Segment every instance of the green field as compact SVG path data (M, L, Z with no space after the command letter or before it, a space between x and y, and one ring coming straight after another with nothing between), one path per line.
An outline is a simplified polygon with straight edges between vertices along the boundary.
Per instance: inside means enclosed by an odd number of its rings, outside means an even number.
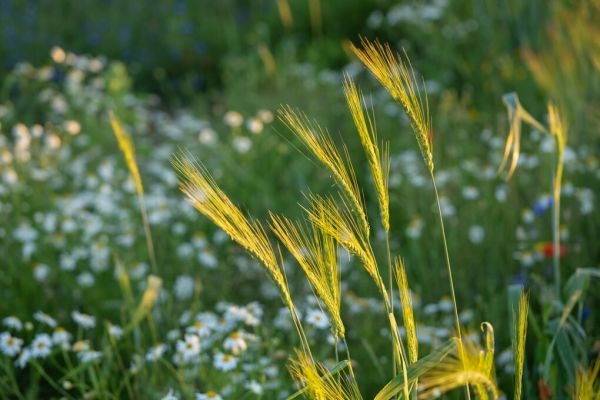
M163 1L150 4L120 1L11 1L0 2L0 315L0 398L5 399L430 399L600 399L600 297L600 209L600 1L351 0Z

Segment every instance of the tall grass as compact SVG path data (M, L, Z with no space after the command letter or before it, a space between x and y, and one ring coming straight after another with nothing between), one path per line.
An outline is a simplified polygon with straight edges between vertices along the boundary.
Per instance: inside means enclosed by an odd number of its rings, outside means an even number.
M345 341L347 334L341 311L343 295L336 249L339 244L356 257L378 290L388 318L393 358L391 379L378 394L377 399L411 398L445 392L463 386L469 398L472 392L482 399L497 398L499 394L493 371L494 349L494 334L491 324L483 322L484 348L472 341L464 341L461 331L449 253L434 173L434 165L428 101L407 56L397 58L388 46L363 40L361 48L353 47L354 51L388 91L403 107L410 121L417 143L429 172L436 195L443 246L452 297L457 338L419 359L416 327L407 277L401 257L392 263L388 234L390 230L388 181L389 167L389 146L378 142L373 113L365 113L365 101L355 83L348 76L343 83L346 99L373 177L374 189L379 206L381 224L385 231L390 288L386 286L381 274L370 233L371 224L349 152L344 145L340 151L327 132L315 121L288 106L281 108L279 116L318 161L329 170L340 190L337 196L307 195L308 205L303 205L304 221L293 221L284 216L271 213L269 226L278 239L297 261L332 320L332 334L345 342L347 359L330 371L324 368L314 359L300 319L296 315L291 293L281 266L282 258L277 258L262 222L246 218L220 188L207 169L195 161L189 153L180 153L173 158L173 164L180 176L180 186L194 207L227 233L235 241L260 260L275 283L292 315L302 348L291 361L290 372L302 387L292 398L302 395L312 399L361 399L357 378L352 368L351 350ZM407 333L407 344L400 335L392 301L394 275L400 293L402 316ZM524 320L520 320L518 335L521 351L524 344Z

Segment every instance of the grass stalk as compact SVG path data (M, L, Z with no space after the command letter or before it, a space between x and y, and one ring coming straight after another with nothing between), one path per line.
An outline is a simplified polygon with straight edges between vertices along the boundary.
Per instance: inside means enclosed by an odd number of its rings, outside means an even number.
M442 212L439 195L433 171L430 171L430 175L435 194L443 242L444 252L450 288L456 329L460 345L459 351L461 352L461 358L464 359L464 352L461 329L460 328L460 322L458 313L458 309L452 271L449 254ZM467 383L466 389L467 399L471 399L469 386Z

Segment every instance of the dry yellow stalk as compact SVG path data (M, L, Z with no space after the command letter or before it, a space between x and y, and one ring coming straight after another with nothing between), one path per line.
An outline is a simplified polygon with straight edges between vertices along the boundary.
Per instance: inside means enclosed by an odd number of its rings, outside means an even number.
M363 97L350 77L346 76L344 83L344 90L349 108L358 131L361 143L367 157L378 198L382 223L387 233L389 230L389 193L388 189L389 167L389 148L387 144L383 144L383 155L378 144L374 120L369 114L365 115L362 107L366 105Z

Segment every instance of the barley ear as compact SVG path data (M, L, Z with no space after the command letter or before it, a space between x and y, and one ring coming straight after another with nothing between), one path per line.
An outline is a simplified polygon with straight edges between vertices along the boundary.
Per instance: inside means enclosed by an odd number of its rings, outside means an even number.
M386 232L389 231L389 195L388 188L389 166L389 152L386 144L383 144L384 148L382 153L379 147L373 116L368 113L366 115L363 109L366 105L363 97L350 77L346 74L344 82L344 90L348 106L357 129L362 146L367 158L377 193L382 223Z
M395 272L401 303L404 324L406 331L408 345L409 359L410 363L415 363L418 359L418 344L416 326L414 318L411 294L408 284L404 263L401 258L397 257L395 260Z

